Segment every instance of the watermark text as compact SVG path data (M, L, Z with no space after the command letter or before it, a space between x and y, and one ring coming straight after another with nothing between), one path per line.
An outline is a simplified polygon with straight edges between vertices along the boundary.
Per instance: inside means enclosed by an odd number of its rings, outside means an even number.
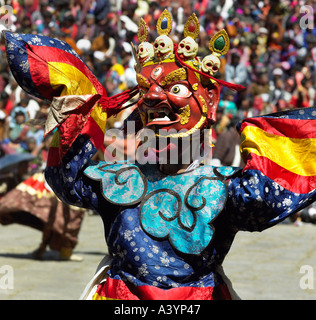
M6 28L6 29L10 29L11 27L13 22L12 21L13 9L11 6L7 5L2 5L4 6L0 6L0 26L2 26Z
M11 265L4 265L0 267L0 290L13 290L14 288L14 271Z
M301 265L299 273L303 275L302 276L300 279L299 285L302 290L313 290L314 288L314 270L312 266L308 265Z
M303 5L300 9L300 13L304 15L300 18L300 19L299 23L301 28L304 29L311 29L311 31L314 27L314 11L312 6L307 5Z
M177 131L174 129L155 131L146 127L136 133L134 121L129 121L127 130L128 134L124 135L122 130L113 128L105 131L104 142L105 148L104 157L106 161L118 161L127 160L133 163L137 162L141 164L147 163L152 164L158 163L161 164L189 164L198 159L202 161L210 158L211 143L210 134L210 129L195 130L194 134L184 129Z

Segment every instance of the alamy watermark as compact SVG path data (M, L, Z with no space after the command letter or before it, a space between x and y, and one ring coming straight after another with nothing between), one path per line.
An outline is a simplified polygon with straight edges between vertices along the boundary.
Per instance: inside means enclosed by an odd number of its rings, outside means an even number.
M14 271L12 266L8 265L4 265L0 267L0 292L1 294L1 290L13 290L14 288Z
M2 26L6 29L10 30L13 23L12 19L13 15L13 10L12 6L6 5L2 5L4 6L0 6L0 26Z
M300 13L304 15L300 18L300 19L299 23L301 28L304 29L314 29L314 10L312 6L307 5L303 5L300 9Z
M137 162L141 164L149 163L152 164L156 163L163 164L189 164L198 159L204 161L209 158L211 148L210 129L195 130L193 133L185 129L178 131L174 129L154 131L148 128L144 128L138 132L135 129L135 123L132 121L127 121L127 130L128 134L124 135L122 130L114 128L107 130L104 137L105 150L104 155L105 160L110 161L115 161L128 160L133 163Z
M300 279L299 285L302 290L313 290L314 288L314 270L312 266L310 265L301 265L299 273L302 274L303 274L301 278Z

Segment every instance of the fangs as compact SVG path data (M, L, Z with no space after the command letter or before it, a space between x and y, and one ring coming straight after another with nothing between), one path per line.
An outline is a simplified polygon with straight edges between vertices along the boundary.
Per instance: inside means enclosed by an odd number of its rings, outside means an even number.
M147 114L148 118L148 122L169 121L173 121L172 120L171 118L172 114L169 109L164 108L162 109L152 110L148 110Z

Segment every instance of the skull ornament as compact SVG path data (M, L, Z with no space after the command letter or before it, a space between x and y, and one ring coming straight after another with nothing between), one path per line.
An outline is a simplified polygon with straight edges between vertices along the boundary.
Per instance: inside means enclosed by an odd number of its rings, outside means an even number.
M179 44L177 52L180 58L184 60L190 60L194 59L198 52L198 45L195 40L190 37L187 37L183 39Z
M212 54L203 58L201 68L203 72L212 76L214 76L218 71L220 67L220 61L218 57Z
M137 59L142 66L147 62L154 57L154 48L152 44L148 42L142 42L139 46L136 55Z
M157 59L159 61L166 60L164 59L171 58L173 55L173 42L171 38L166 35L159 35L161 36L157 37L154 43L154 52Z

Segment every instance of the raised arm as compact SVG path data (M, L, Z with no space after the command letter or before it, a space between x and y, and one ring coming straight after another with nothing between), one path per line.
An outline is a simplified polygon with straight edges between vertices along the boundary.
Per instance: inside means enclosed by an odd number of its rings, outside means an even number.
M66 43L60 40L38 35L17 34L6 31L2 34L5 38L8 60L11 71L20 86L28 93L39 98L51 101L49 113L45 126L45 133L54 131L53 141L50 147L45 175L48 183L60 199L67 203L89 208L96 208L100 205L97 194L100 188L95 186L95 182L89 180L84 176L83 171L96 151L103 145L105 127L107 116L116 113L124 102L132 96L130 91L121 94L110 98L106 97L106 91L76 52ZM102 196L100 201L105 201Z
M316 197L316 108L303 108L244 120L238 127L241 134L241 153L246 164L243 171L229 181L229 199L227 204L234 217L235 222L240 230L258 231L263 230L283 220L290 215L300 210L315 201Z

